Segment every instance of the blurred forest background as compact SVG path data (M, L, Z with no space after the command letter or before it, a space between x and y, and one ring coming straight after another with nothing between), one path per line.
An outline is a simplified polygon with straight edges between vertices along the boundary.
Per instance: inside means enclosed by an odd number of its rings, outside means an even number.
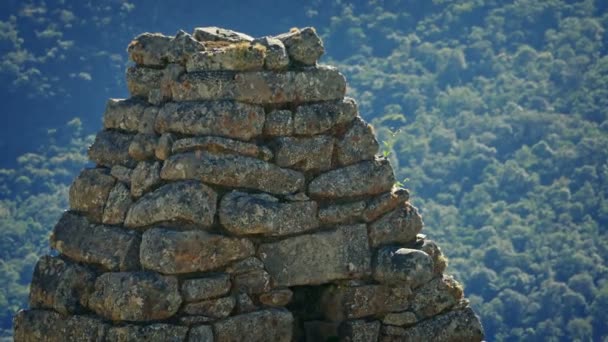
M197 26L223 26L258 36L285 32L294 26L315 26L323 36L327 52L322 62L337 65L349 81L349 95L358 100L362 116L374 125L384 153L390 158L401 182L413 192L412 201L423 213L426 234L439 243L451 262L448 271L464 283L466 293L484 323L488 341L607 341L608 331L608 0L491 0L281 1L273 0L200 2L131 1L5 0L0 3L0 95L2 106L0 181L0 336L10 336L12 315L26 303L33 268L39 256L49 252L47 237L67 202L67 189L75 174L87 164L86 149L100 125L107 97L127 97L124 75L127 43L137 34L146 31L174 34L180 28L190 31Z

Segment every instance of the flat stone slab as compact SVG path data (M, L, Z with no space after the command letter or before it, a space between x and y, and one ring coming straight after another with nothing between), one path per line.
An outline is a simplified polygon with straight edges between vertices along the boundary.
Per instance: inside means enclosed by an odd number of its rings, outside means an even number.
M93 222L102 222L104 209L109 195L113 188L115 183L115 179L109 173L107 169L98 168L96 169L84 169L73 182L69 191L69 200L70 208L85 215Z
M303 188L305 179L303 174L294 170L284 169L256 158L247 157L235 155L215 154L207 152L191 152L173 155L166 160L161 171L161 178L167 180L178 180L191 179L200 180L207 183L229 187L237 187L258 190L274 194L287 194L296 192Z
M207 317L211 319L221 319L229 316L236 306L236 302L235 297L229 296L227 297L209 299L193 303L186 303L181 310L184 314Z
M215 333L215 342L228 342L239 341L262 342L272 341L281 342L288 342L292 340L292 333L293 317L290 312L283 310L269 309L230 317L213 324L213 329ZM243 336L243 332L247 332L247 336Z
M186 68L187 72L191 72L217 70L225 70L242 71L259 70L263 69L266 49L266 47L260 44L245 42L230 44L195 53L189 58L186 64Z
M317 203L312 201L280 203L278 199L269 195L259 195L233 191L223 197L220 204L219 215L220 221L223 227L235 235L249 235L280 236L301 233L318 228L319 224L317 217Z
M110 167L117 165L131 166L135 164L129 153L129 148L135 135L111 130L105 130L98 133L92 146L89 148L88 153L90 159L99 165Z
M228 154L232 153L244 156L252 157L261 159L265 161L270 161L273 157L273 153L269 148L252 143L248 143L232 139L213 136L208 136L204 137L197 137L180 139L174 142L172 148L172 153L181 153L199 150L217 153L224 153Z
M277 138L274 142L275 146L275 162L278 166L291 168L302 171L325 171L331 168L332 164L332 154L334 147L334 140L331 136L323 135L318 135L313 137L285 137Z
M103 125L106 130L114 129L132 132L138 132L145 111L148 106L148 104L140 99L134 98L128 99L109 99L106 104L106 108L103 117Z
M392 211L384 215L376 221L369 225L370 246L375 247L383 244L394 243L405 243L415 241L417 235L422 229L423 225L422 218L415 207L412 206L409 202L405 202Z
M117 272L115 273L105 273L98 277L95 284L95 289L89 301L89 308L101 316L114 321L145 321L166 319L172 317L178 310L182 302L179 292L179 285L176 277L164 276L151 272Z
M188 331L188 327L168 324L157 323L143 326L133 325L128 325L110 328L106 340L109 341L118 341L122 342L133 341L162 342L181 342L185 341Z
M307 136L319 134L330 130L335 127L348 124L356 118L358 112L357 105L354 99L350 98L340 99L339 100L322 102L311 104L303 104L297 108L293 116L293 131L295 135L302 135Z
M133 204L127 214L125 221L125 226L133 228L150 226L158 223L167 222L182 222L194 224L202 228L206 228L212 226L217 205L217 196L216 192L201 182L195 181L180 181L164 185L152 192L147 193Z
M391 190L395 181L393 170L388 160L384 159L378 159L371 161L365 161L352 165L326 172L318 176L311 181L308 187L308 195L314 198L336 199L339 198L352 198L375 195Z
M397 285L406 285L414 289L426 283L432 279L433 275L433 262L430 256L419 250L389 246L378 249L372 263L373 265L373 275L374 279L381 283Z
M124 271L139 269L139 248L141 237L135 232L115 227L90 224L87 219L72 212L65 212L55 227L50 239L50 243L52 248L76 261L98 265L109 271Z
M206 102L168 103L163 106L156 118L155 129L161 134L166 132L190 135L203 135L218 136L245 140L249 140L262 134L265 118L264 109L260 106L230 101L204 101Z
M210 271L228 265L234 261L246 258L254 254L255 250L252 242L246 239L226 237L222 235L212 234L202 231L174 231L158 228L154 228L144 232L140 252L141 263L144 268L166 274L177 274Z
M324 231L313 234L298 236L279 241L260 245L258 253L268 271L275 281L276 286L317 285L340 279L346 279L359 278L370 274L370 253L365 225L340 226L332 231Z
M232 283L231 283L229 274L223 273L219 273L217 274L213 274L209 276L198 278L187 279L182 282L181 291L184 301L188 302L192 302L215 298L225 295L230 291Z

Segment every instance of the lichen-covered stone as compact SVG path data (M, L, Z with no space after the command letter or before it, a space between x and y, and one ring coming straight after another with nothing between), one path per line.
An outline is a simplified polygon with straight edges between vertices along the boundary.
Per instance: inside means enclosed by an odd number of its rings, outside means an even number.
M214 337L212 327L208 325L198 325L198 326L191 328L188 336L188 342L214 342Z
M296 171L282 168L256 158L247 157L236 155L215 154L204 151L176 154L166 160L161 171L161 178L167 180L197 179L204 182L222 186L244 188L258 190L274 194L287 194L296 192L304 186L304 175Z
M70 208L85 215L93 222L101 222L105 205L109 195L115 183L115 179L110 175L107 169L99 169L86 169L82 171L72 184L69 191L69 200Z
M141 161L148 160L154 158L154 153L158 140L158 139L155 135L147 134L136 134L131 141L128 150L129 156L135 160Z
M390 313L386 314L382 320L383 324L387 325L400 326L409 326L414 324L419 320L414 313L410 311L404 311L402 312Z
M202 42L225 42L229 43L248 42L252 41L254 38L242 33L231 30L217 27L196 27L194 31L193 35L196 40Z
M50 239L51 247L75 261L98 265L109 271L122 271L138 269L139 265L138 255L141 238L137 233L120 228L90 224L87 219L72 212L65 212L55 227Z
M144 134L156 134L154 126L157 115L159 111L158 107L154 106L146 108L143 113L139 122L137 129L138 132Z
M129 189L123 183L117 182L110 192L107 199L104 209L102 220L103 224L115 225L119 225L123 224L127 212L132 203Z
M357 116L357 106L355 101L351 98L347 98L337 100L311 104L300 105L295 112L293 118L294 124L294 134L299 135L313 135L325 132L335 127L349 123Z
M79 313L86 307L95 282L95 274L87 268L74 263L63 260L57 257L43 256L36 265L30 287L29 304L31 308L52 309L62 314Z
M153 66L164 66L167 62L167 53L172 37L157 33L143 33L135 38L128 46L127 51L131 59L138 65Z
M326 225L354 223L360 220L363 213L366 207L366 201L357 201L353 202L332 204L328 205L319 209L318 217L321 223Z
M327 289L323 295L321 303L325 317L330 320L335 321L339 321L362 318L397 311L403 311L409 307L409 303L408 298L411 293L410 288L406 286L392 287L381 285L363 285L365 286L347 287L343 286L339 287L334 286Z
M149 68L141 66L132 66L127 69L126 75L127 87L132 97L142 97L147 98L151 90L160 89L161 85L161 81L164 75L164 71L161 69Z
M270 275L263 269L258 269L247 272L233 274L233 288L235 291L250 294L257 294L269 291L271 288L270 284L271 282Z
M383 244L392 243L404 243L416 240L416 236L421 230L423 226L422 219L416 208L412 206L409 202L406 202L399 206L391 212L386 214L374 222L369 225L369 230L370 246L375 247Z
M237 43L198 52L192 55L187 62L186 67L187 72L222 70L242 71L257 70L262 70L264 63L266 49L263 45L257 44L241 43Z
M164 276L151 272L119 272L115 273L105 273L98 277L95 284L95 289L89 301L89 308L102 317L115 321L145 321L166 319L172 317L178 310L182 302L179 292L179 286L177 278L169 276Z
M375 220L379 217L391 211L399 205L409 200L409 191L405 189L394 187L391 191L379 195L367 201L367 205L363 214L363 219L367 222L371 222Z
M227 317L232 312L236 305L236 301L234 297L230 296L221 298L209 299L194 303L186 303L182 309L183 312L189 315L199 315L211 318L212 319L219 319Z
M154 153L157 159L162 160L166 160L171 154L172 149L175 141L175 136L170 133L166 133L161 135L155 148Z
M290 303L293 297L293 293L290 289L284 288L286 289L276 289L266 293L262 293L258 298L261 303L268 306L275 307L283 307Z
M134 135L122 133L117 131L105 130L98 133L93 144L90 147L88 151L89 158L97 164L102 166L111 167L115 165L119 165L130 166L134 164L133 160L129 153L129 148L133 139Z
M248 313L259 310L259 307L254 303L249 294L245 293L238 293L236 296L236 306L234 312L233 310L233 314L243 314Z
M161 164L157 161L152 162L144 161L143 162L139 162L132 172L131 177L131 187L130 191L132 196L136 198L141 196L149 191L161 183L160 172Z
M429 255L419 250L388 246L378 249L372 262L374 279L381 283L410 286L413 289L418 287L426 283L432 279L433 275L433 261Z
M136 325L115 326L109 329L106 341L119 342L145 341L148 342L182 342L185 340L188 333L188 328L181 326L168 324L156 323L142 326Z
M290 61L285 47L283 43L279 39L272 37L267 36L253 40L254 43L258 43L266 48L264 63L265 69L272 70L282 70L288 67Z
M230 101L211 101L209 102L168 103L164 105L156 119L155 127L158 132L168 132L191 135L210 135L247 140L261 135L265 117L263 108L259 106Z
M187 279L182 282L181 289L181 294L185 302L192 302L199 301L222 296L228 293L231 288L230 276L225 273L217 273L219 274L214 274L200 278Z
M379 145L374 134L373 128L359 117L357 117L349 128L336 145L336 153L338 164L344 166L353 164L365 160L372 160L377 153L379 148Z
M329 171L318 176L311 181L308 187L308 193L311 197L316 198L336 199L339 198L353 198L374 195L384 192L389 191L392 187L395 181L393 170L388 160L384 159L377 159L372 161L365 161L349 166Z
M249 257L242 260L237 261L233 263L226 268L226 272L233 274L238 274L250 272L258 270L264 270L264 264L259 258L255 257Z
M268 195L249 194L237 191L233 191L222 198L219 211L219 216L222 226L230 232L236 235L250 235L257 234L267 236L280 236L300 233L315 229L319 226L317 215L317 203L312 201L281 203L275 197Z
M274 309L269 309L230 317L213 324L213 329L215 333L215 342L230 342L237 341L260 342L272 341L275 342L288 342L292 340L292 331L293 317L291 313L287 311Z
M53 311L43 310L21 310L15 315L13 322L14 335L13 337L15 342L60 342L64 341L64 335L67 317Z
M103 126L106 130L117 129L132 132L138 132L141 124L147 104L139 99L133 98L128 99L111 99L107 101L106 107L103 118Z
M233 262L253 255L255 251L252 242L246 239L238 238L231 238L220 235L208 233L204 231L185 231L181 232L154 228L143 233L140 256L142 267L166 274L176 274L208 271L220 268Z
M120 182L121 182L128 185L131 181L131 177L132 169L121 165L116 165L111 168L110 174Z
M68 318L65 322L65 328L63 337L63 341L88 341L101 342L106 341L107 334L111 326L95 316L76 315Z
M479 321L475 314L471 308L466 308L462 310L453 311L440 315L434 317L409 328L403 328L391 326L385 326L381 328L381 336L379 341L383 342L412 341L435 341L439 342L458 341L468 341L473 342L482 341L484 337L483 330Z
M305 65L315 65L318 59L324 52L324 45L313 27L307 27L302 29L293 29L288 33L282 34L276 37L283 42L291 59Z
M248 143L236 140L221 137L211 136L207 136L203 137L196 137L180 139L175 142L172 149L173 153L180 153L201 150L217 153L234 154L258 158L267 161L272 160L273 154L269 148L252 143Z
M347 321L342 324L339 329L340 341L349 342L362 342L377 341L379 336L380 330L381 325L379 321L372 321L356 320L354 321Z
M411 301L411 310L421 319L425 319L436 315L456 305L459 301L463 299L463 293L462 286L452 277L448 276L444 276L433 279L416 290L413 295Z
M202 183L195 181L181 181L164 185L152 192L148 193L143 196L133 204L127 214L125 221L125 226L134 228L150 226L156 224L166 222L183 222L195 224L201 228L205 228L212 225L217 205L217 194L210 188Z
M334 140L331 136L323 135L318 135L311 137L282 137L275 140L275 162L278 166L291 168L302 171L325 171L331 168L332 160L332 154L334 147Z
M266 118L265 123L263 130L263 134L266 136L289 136L293 134L294 128L293 117L293 113L289 110L274 110L266 114Z
M339 279L359 278L370 274L370 253L367 238L366 225L354 225L352 226L341 226L332 231L324 231L313 234L298 236L275 242L262 244L259 248L258 252L267 270L275 281L277 286L316 285ZM310 265L316 265L312 269Z
M424 252L431 256L433 260L434 270L435 275L441 275L445 271L448 262L446 257L443 254L439 246L433 241L429 240L425 240L420 248Z

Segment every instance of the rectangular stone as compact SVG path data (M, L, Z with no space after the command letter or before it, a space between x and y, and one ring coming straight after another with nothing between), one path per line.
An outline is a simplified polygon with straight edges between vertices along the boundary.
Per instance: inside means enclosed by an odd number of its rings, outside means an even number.
M271 243L262 244L258 252L268 271L275 281L277 286L314 285L327 283L333 280L359 278L370 274L371 270L370 264L371 260L366 227L363 223L358 225L340 226L332 231L324 231L313 234L298 236Z

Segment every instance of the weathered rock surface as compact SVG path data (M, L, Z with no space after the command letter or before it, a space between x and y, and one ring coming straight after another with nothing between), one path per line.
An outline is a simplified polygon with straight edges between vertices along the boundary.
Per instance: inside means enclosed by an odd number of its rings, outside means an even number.
M204 49L204 46L198 42L191 36L183 31L179 31L175 37L166 36L158 33L144 33L135 38L129 45L127 49L131 59L138 65L157 67L162 67L169 63L183 63L189 56L198 51Z
M440 278L436 278L425 284L415 291L411 301L411 310L421 319L432 317L456 305L463 297L463 291L461 286L455 281L453 277L448 276L444 276Z
M273 158L273 154L269 148L250 143L247 143L240 141L221 137L209 136L203 137L186 138L175 141L172 149L173 153L181 153L199 150L209 151L215 153L223 153L228 154L232 153L244 156L253 157L268 161Z
M131 141L128 150L129 156L135 160L140 161L148 160L154 158L155 154L154 155L155 151L158 141L157 135L147 134L136 134Z
M424 252L431 256L433 260L434 270L435 275L442 275L447 266L447 260L439 247L434 241L429 240L425 240L420 248Z
M104 224L115 225L119 225L123 223L127 212L132 203L132 201L129 190L123 183L117 182L110 192L106 201L103 213L102 221Z
M202 42L207 42L211 41L220 42L236 43L241 42L248 42L253 40L253 38L243 33L237 32L232 30L216 27L196 27L194 31L193 35L196 40Z
M280 236L300 233L315 229L320 225L317 219L317 203L312 201L280 203L278 199L269 195L259 194L259 195L233 191L223 197L220 204L219 215L220 221L223 227L233 234L238 235L249 235L258 234L266 236Z
M190 57L186 65L187 72L222 70L244 71L253 70L262 70L264 63L266 49L263 45L244 42L245 43L232 44L221 47L218 47L196 53Z
M383 244L392 243L404 243L416 240L416 236L421 230L423 225L421 217L415 207L407 202L395 208L392 212L386 214L376 221L369 225L369 230L370 246L375 247Z
M321 305L326 318L333 321L341 321L362 318L397 311L403 311L409 307L408 297L412 293L408 286L392 287L381 285L363 285L365 286L347 287L331 287L324 293Z
M292 332L293 316L288 311L280 310L263 310L245 314L239 315L228 318L213 324L213 329L215 333L215 342L249 341L254 342L276 341L277 342L289 342L292 338ZM242 332L247 332L246 337Z
M267 36L260 38L254 40L253 43L257 43L260 44L266 48L265 54L264 65L265 69L272 70L281 70L287 68L289 64L289 57L286 51L284 44L279 39Z
M379 336L380 330L381 325L379 321L371 321L358 320L354 321L348 321L343 323L340 327L340 337L341 341L348 342L360 342L377 341Z
M151 91L158 90L161 86L161 81L164 75L164 71L162 69L150 68L139 66L132 66L127 69L126 75L127 87L130 94L134 97L147 98Z
M418 320L415 313L408 311L403 312L393 313L386 314L382 320L382 322L387 325L400 326L409 326L415 324Z
M194 224L202 228L208 227L212 225L217 205L217 194L210 188L202 183L195 181L182 181L164 185L152 192L146 194L133 204L127 214L125 221L125 226L134 228L150 226L158 223L167 222L185 222Z
M117 165L131 166L135 163L129 154L129 148L134 136L116 131L106 130L98 133L93 144L88 151L89 158L99 165L110 167Z
M319 219L322 224L343 224L354 223L361 219L361 217L366 207L366 201L357 201L354 202L331 204L319 209Z
M357 117L341 139L336 143L336 151L338 164L343 166L353 164L365 160L372 160L378 152L379 146L374 134L373 128L359 117Z
M182 310L185 313L189 315L198 315L207 317L211 319L219 319L227 317L234 309L236 305L236 301L234 297L230 296L220 298L210 299L194 303L189 303L185 304Z
M170 181L189 179L200 180L207 183L230 187L244 188L258 190L274 194L288 194L300 190L304 185L304 175L296 171L282 168L255 158L232 155L214 154L206 152L196 153L192 152L172 155L165 163L161 171L161 178Z
M129 325L118 327L112 327L108 332L107 341L127 342L136 341L163 342L183 342L187 336L188 328L186 327L168 324L152 324L147 326Z
M231 288L230 275L223 273L220 273L200 278L187 279L182 282L181 289L181 293L184 301L189 302L201 301L207 299L220 297L228 293Z
M259 296L259 300L262 304L273 307L283 307L290 303L292 299L293 295L292 291L288 289L277 289L270 292L264 293Z
M31 308L47 309L51 309L63 314L77 313L81 312L86 307L95 282L95 274L87 268L71 262L63 260L57 257L43 256L36 265L30 287L29 304Z
M211 326L207 325L198 325L198 326L191 328L189 334L188 342L213 342L214 340L213 330Z
M312 234L293 237L276 242L263 244L259 247L258 252L266 268L278 286L311 285L326 283L333 280L362 277L370 273L370 254L365 225L355 225L353 226L341 226L333 231L325 231ZM310 268L310 265L318 265L314 268Z
M14 341L21 342L36 342L40 341L57 342L64 341L64 335L66 323L65 320L67 317L53 311L43 310L20 310L14 318L13 326L14 330Z
M311 181L308 187L308 194L314 198L325 198L329 199L344 198L351 198L363 196L375 195L390 190L395 182L393 171L387 159L377 159L373 161L365 161L349 166L329 171L318 176Z
M278 166L291 168L302 171L325 171L331 168L332 160L332 154L334 146L334 140L331 136L321 135L310 137L282 137L275 140L275 162Z
M103 125L106 130L110 130L114 129L132 132L138 132L140 125L143 120L142 118L147 107L147 104L143 101L131 98L129 99L111 99L107 101L106 107L103 118Z
M154 154L158 160L166 160L171 154L173 146L175 140L175 136L170 133L163 133L159 139L155 149Z
M375 220L382 215L390 211L395 208L400 204L405 202L409 200L409 191L405 189L395 187L389 192L381 194L368 201L365 210L363 214L363 219L367 222L371 222Z
M136 198L141 196L146 193L150 191L161 183L160 175L160 171L161 165L157 160L153 162L139 162L133 170L131 174L131 195Z
M94 291L89 301L89 307L100 316L110 320L139 321L159 320L171 317L177 312L182 302L179 292L178 278L167 276L163 276L150 272L119 272L117 273L106 273L97 278Z
M69 200L70 208L85 215L94 222L101 222L105 205L109 195L115 183L115 179L110 175L107 169L84 169L72 184L69 191Z
M137 233L114 227L91 225L85 217L79 216L72 212L65 212L55 227L50 239L51 247L63 254L76 261L97 265L109 271L119 271L134 270L139 268L139 262L138 257L141 238Z
M293 29L288 33L283 34L275 37L283 42L291 59L305 65L315 65L317 60L324 52L324 47L322 42L316 33L315 28L307 27L302 29Z
M266 136L288 136L292 135L294 131L293 114L290 110L273 110L266 114L266 118L265 123L263 130L263 134Z
M231 238L202 231L186 231L180 232L154 228L143 233L140 255L141 263L144 268L165 274L175 274L210 271L229 264L233 261L243 259L255 253L253 243L247 239Z
M433 273L433 261L429 255L419 250L403 248L389 246L378 249L372 263L373 265L373 275L376 280L382 283L400 285L406 285L415 288L431 280Z
M337 100L311 104L305 104L298 107L293 116L294 135L313 135L322 133L341 125L347 124L357 117L357 106L355 101L350 98L346 98Z

